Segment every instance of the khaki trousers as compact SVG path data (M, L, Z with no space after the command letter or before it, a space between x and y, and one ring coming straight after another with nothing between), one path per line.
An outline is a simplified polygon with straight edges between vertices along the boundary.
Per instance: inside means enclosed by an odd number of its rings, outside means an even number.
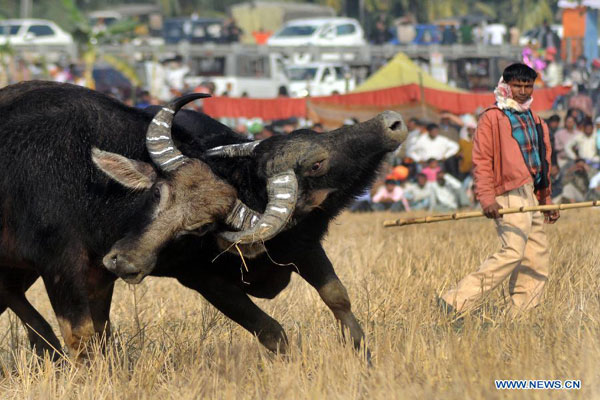
M506 278L510 277L509 286L509 292L512 302L512 312L523 311L534 307L539 304L549 271L549 254L546 235L544 228L544 217L541 212L508 214L495 221L497 232L501 242L501 249L490 257L480 266L478 270L468 275L459 282L456 287L446 292L442 297L447 303L453 305L458 312L467 311L474 307L484 294L502 283ZM503 208L538 205L531 183L518 188L496 197L496 200Z

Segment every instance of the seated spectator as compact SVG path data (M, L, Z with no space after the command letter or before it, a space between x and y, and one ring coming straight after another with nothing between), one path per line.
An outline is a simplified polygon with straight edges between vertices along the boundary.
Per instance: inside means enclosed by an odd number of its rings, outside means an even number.
M589 191L587 197L588 200L600 200L600 172L599 172L592 177L590 181L589 187Z
M570 160L583 159L586 163L594 165L596 167L600 161L600 157L598 154L596 133L594 130L594 124L590 118L586 118L583 124L583 132L580 132L573 136L565 146L565 153Z
M597 170L588 165L583 159L577 159L574 163L566 168L563 178L563 190L561 198L561 202L565 203L580 202L585 200L590 184L591 179L597 172Z
M562 176L562 172L557 164L553 164L550 169L551 187L551 198L553 203L560 203L563 190Z
M322 124L318 122L316 123L314 123L311 128L312 130L318 133L322 133L324 132L324 128Z
M379 211L387 210L394 211L402 211L403 209L410 212L410 207L406 198L404 195L404 190L392 179L386 179L385 184L378 189L372 199L372 206L374 210Z
M405 191L405 195L409 202L410 208L412 210L416 210L429 209L431 201L432 193L431 187L427 180L427 176L422 173L417 174L417 179L416 183L411 183L407 184Z
M448 212L457 210L459 207L468 205L469 203L465 193L463 192L461 184L457 179L441 170L437 175L436 181L430 183L432 192L430 207L430 210L437 212Z
M354 202L350 207L350 212L368 212L373 211L372 207L371 194L371 188L366 188L361 195L357 196Z
M437 174L441 171L441 167L439 165L438 161L432 158L427 161L427 165L426 167L422 169L421 173L425 175L427 177L427 181L430 182L434 182L437 178Z
M444 161L457 154L459 147L457 143L443 136L439 136L439 125L432 123L427 126L427 134L420 135L410 152L406 154L416 162L424 162L432 158L440 161Z
M554 140L554 148L556 152L558 165L562 168L568 161L568 158L565 152L565 147L568 142L579 133L581 133L576 126L576 120L573 115L565 117L564 128L558 130L555 135Z
M143 109L153 104L153 100L150 94L147 90L143 90L138 94L138 99L135 105L136 108L140 108Z

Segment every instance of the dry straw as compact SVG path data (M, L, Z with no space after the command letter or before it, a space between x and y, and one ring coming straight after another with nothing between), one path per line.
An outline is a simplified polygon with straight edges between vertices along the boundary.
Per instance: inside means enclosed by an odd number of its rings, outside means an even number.
M406 218L384 221L384 227L390 227L410 225L453 220L457 220L471 218L483 217L484 215L482 211L469 211L471 212L453 213L451 214L435 215L417 218ZM525 207L506 208L498 210L501 215L519 213L542 211L564 210L580 208L586 208L600 206L600 201L596 200L594 201L564 204L544 205Z

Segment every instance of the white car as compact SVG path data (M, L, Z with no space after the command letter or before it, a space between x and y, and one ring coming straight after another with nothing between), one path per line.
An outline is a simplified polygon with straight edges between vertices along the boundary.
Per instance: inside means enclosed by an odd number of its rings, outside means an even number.
M73 37L62 29L52 21L40 19L9 19L0 21L0 44L8 43L13 46L34 45L45 45L68 46L73 45Z
M308 64L296 65L286 67L286 73L289 80L288 89L291 97L319 96L326 96L334 94L344 94L354 89L357 84L349 69L346 65L342 64L326 63L306 63Z
M302 19L288 21L266 41L268 46L308 46L312 45L319 46L361 46L365 44L364 32L357 19L337 17L332 17L328 18Z

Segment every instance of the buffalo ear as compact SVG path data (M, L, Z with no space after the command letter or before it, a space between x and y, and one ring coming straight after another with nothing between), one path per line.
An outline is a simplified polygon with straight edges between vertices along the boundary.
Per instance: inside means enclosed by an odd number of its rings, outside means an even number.
M136 190L145 190L150 188L154 185L157 176L153 167L147 163L130 159L118 154L100 150L94 147L92 150L92 160L97 167L111 178L126 187Z

